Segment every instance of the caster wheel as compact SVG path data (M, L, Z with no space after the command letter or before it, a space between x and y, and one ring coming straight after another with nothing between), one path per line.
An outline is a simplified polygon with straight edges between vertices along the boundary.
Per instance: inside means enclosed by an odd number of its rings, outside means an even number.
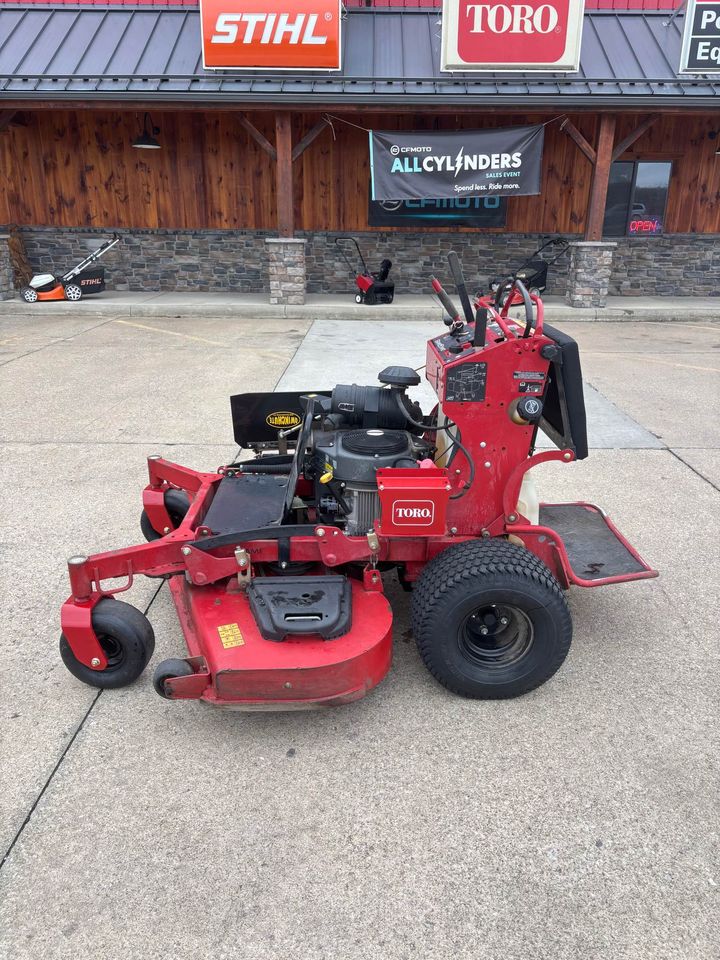
M454 693L476 699L504 699L519 696L540 686L558 670L567 656L572 638L572 622L563 591L547 566L527 550L502 540L488 542L468 541L446 549L427 565L417 583L411 602L413 630L419 651L428 669L439 682Z
M166 491L164 495L164 502L171 521L175 529L181 524L190 506L188 495L183 491L172 488ZM140 519L141 530L146 540L150 542L161 538L163 534L154 529L145 510L143 510Z
M165 699L173 699L168 694L165 687L165 681L171 678L185 676L190 676L194 672L190 664L185 660L177 658L171 658L161 662L157 667L154 673L153 680L153 684L154 688L159 695Z
M65 297L68 301L75 302L81 300L82 296L82 290L79 284L69 283L64 288Z
M60 634L60 654L65 666L76 678L89 685L103 689L114 689L129 685L140 676L153 654L155 641L152 626L144 614L129 604L108 597L98 601L92 612L92 625L108 661L107 667L101 671L93 670L77 660L65 636Z
M357 294L355 297L355 301L358 305L363 303L363 298L362 294Z
M539 297L541 292L538 287L530 287L528 292L532 296L537 296Z
M26 286L21 289L20 295L23 300L28 303L35 303L38 299L38 294L36 290L32 287Z

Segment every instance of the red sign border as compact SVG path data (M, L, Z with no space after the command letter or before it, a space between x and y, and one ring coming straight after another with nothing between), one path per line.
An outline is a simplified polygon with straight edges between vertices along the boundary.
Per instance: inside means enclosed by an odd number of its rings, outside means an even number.
M568 30L563 63L519 63L475 64L462 61L459 54L458 27L460 0L443 0L442 13L441 58L440 72L453 73L468 72L489 73L578 73L580 64L580 55L584 22L585 8L585 0L580 0L580 7L575 7L576 0L571 0L568 17ZM573 57L572 63L568 62L571 53Z
M207 66L205 60L205 51L203 17L203 0L199 0L199 22L202 62L203 69L211 72L218 71L249 71L270 73L274 72L289 73L301 73L309 71L327 73L339 73L342 69L343 48L342 43L343 32L342 21L343 7L342 0L337 0L338 14L338 67L317 67L299 66L289 67L238 66L234 65L222 66Z

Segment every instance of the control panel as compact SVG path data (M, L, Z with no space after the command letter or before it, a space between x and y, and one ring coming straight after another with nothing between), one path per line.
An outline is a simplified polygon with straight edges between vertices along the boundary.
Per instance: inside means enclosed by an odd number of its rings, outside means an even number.
M432 342L438 353L443 364L448 363L456 359L466 349L466 345L472 343L472 333L468 332L457 335L448 333L448 334L435 338Z

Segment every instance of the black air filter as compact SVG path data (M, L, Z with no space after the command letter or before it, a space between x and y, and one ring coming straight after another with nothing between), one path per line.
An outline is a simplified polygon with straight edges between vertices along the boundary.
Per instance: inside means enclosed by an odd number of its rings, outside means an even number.
M356 454L385 456L405 452L408 446L407 434L401 431L372 429L352 431L344 434L342 442L345 449Z

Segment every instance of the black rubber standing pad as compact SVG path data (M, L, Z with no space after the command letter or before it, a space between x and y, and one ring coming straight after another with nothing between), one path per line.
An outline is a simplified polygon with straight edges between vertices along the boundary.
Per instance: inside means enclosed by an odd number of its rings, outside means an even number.
M255 620L263 637L268 640L281 641L290 636L302 636L313 635L328 639L336 638L348 632L351 626L351 587L346 577L335 575L284 577L256 577L248 587L248 597Z
M542 505L539 518L540 525L556 531L564 543L573 572L580 578L588 580L598 580L616 576L642 572L647 570L629 551L607 524L600 511L578 504Z

